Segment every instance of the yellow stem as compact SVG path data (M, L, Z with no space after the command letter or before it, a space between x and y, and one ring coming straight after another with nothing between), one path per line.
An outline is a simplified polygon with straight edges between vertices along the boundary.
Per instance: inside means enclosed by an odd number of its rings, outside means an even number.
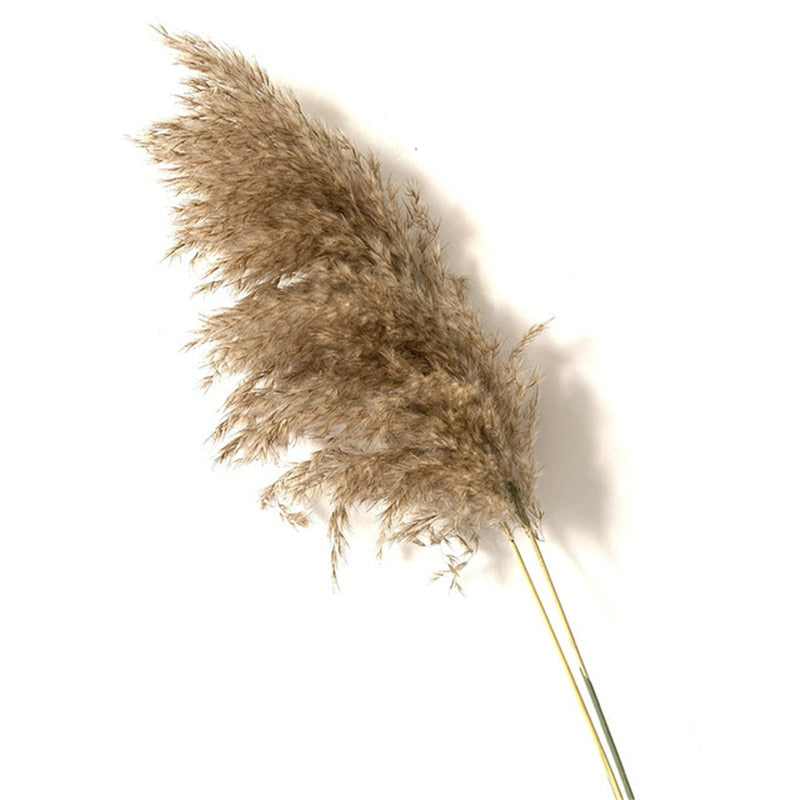
M612 757L625 789L627 800L634 800L634 796L619 754L600 704L570 625L540 548L535 532L531 526L526 526L527 533L535 551L539 565L546 579L557 608L559 616L566 631L572 649L577 659L580 671L611 752Z
M616 800L623 800L623 796L616 778L594 723L579 688L557 636L522 556L510 530L504 526L504 530L514 553L517 561L525 576L527 582L542 615L549 633L568 677L577 700L593 738L615 796Z

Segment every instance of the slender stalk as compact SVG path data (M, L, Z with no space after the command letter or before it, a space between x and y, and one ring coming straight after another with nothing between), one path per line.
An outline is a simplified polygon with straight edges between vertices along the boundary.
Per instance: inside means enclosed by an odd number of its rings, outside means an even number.
M551 638L566 672L575 695L591 733L604 767L616 800L623 800L623 796L599 735L579 688L558 638L527 567L511 532L505 525L504 530L519 565L525 576L527 582L542 615Z
M560 618L567 633L571 647L576 657L583 680L606 739L615 765L624 786L627 800L634 800L634 796L618 751L603 712L597 695L588 673L577 643L538 543L534 530L531 525L525 525L528 535L536 553L537 559L548 584L559 614Z

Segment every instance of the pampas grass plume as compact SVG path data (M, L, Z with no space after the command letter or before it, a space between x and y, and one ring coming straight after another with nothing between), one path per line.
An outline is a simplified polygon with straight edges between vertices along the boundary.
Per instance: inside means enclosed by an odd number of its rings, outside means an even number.
M541 328L536 325L510 355L503 355L499 340L485 335L468 301L464 281L449 274L442 262L436 227L416 190L387 178L374 156L361 154L345 136L306 116L291 93L272 84L265 72L239 54L195 37L159 31L188 71L180 115L154 125L138 140L165 170L165 180L178 196L173 254L185 254L206 267L200 290L227 289L235 301L204 319L193 344L206 348L209 383L226 376L235 382L214 435L220 462L281 461L294 441L311 441L315 450L304 462L291 466L262 493L262 504L277 506L291 524L305 524L314 497L327 496L332 508L328 522L334 578L344 547L349 513L356 504L374 509L379 519L379 543L449 544L448 570L455 581L486 527L538 524L533 453L537 378L521 369L522 348Z

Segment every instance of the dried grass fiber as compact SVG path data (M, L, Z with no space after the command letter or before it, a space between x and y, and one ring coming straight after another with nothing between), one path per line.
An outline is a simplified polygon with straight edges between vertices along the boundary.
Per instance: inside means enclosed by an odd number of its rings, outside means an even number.
M194 343L206 347L210 381L224 376L236 379L215 432L221 461L282 460L293 441L311 441L316 450L263 491L262 504L277 506L292 524L306 523L314 497L327 496L333 509L328 522L334 575L344 548L349 513L356 504L374 509L380 521L379 542L448 543L448 569L456 580L485 527L538 521L533 453L537 376L525 374L520 364L523 345L541 329L537 325L510 355L503 355L499 340L485 335L467 299L464 281L449 274L441 262L436 226L415 190L387 178L373 155L361 155L345 136L306 116L291 92L275 87L261 69L237 53L192 36L172 36L162 29L163 38L189 70L179 116L153 125L139 140L165 171L165 180L178 196L173 254L184 253L207 267L200 290L228 289L236 300L204 320Z

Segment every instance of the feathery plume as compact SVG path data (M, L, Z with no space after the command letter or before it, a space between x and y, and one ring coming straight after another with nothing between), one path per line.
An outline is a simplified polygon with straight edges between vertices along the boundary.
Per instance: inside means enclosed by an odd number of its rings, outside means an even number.
M436 227L416 190L387 179L373 155L362 155L346 137L307 117L291 93L273 86L266 74L239 54L191 36L174 36L158 30L189 71L180 116L154 125L138 140L167 171L166 180L178 196L173 254L183 253L208 265L200 291L227 290L235 300L205 319L193 343L207 348L208 384L224 376L236 382L215 432L221 462L280 461L294 441L309 441L315 450L305 461L290 467L262 493L262 504L275 505L292 525L306 524L313 498L323 495L332 502L328 523L334 581L345 544L349 513L356 503L377 510L380 521L378 543L405 542L442 546L452 587L475 550L481 528L498 527L505 531L543 616L593 736L615 797L623 798L615 767L629 800L634 798L602 711L536 540L542 515L535 501L534 440L538 375L525 375L520 362L524 348L544 327L536 324L506 357L497 338L486 336L467 300L464 281L449 274L442 265ZM567 634L583 683L612 754L609 758L565 654L511 532L521 526L529 534Z
M307 117L291 93L273 86L264 71L238 54L192 36L174 36L159 31L189 71L181 116L153 125L139 141L167 171L166 180L179 197L172 254L185 253L210 265L200 290L229 289L236 301L205 319L194 343L208 348L209 383L222 376L234 376L238 384L225 402L224 417L215 431L221 461L279 460L293 442L307 439L317 448L307 460L292 467L262 493L263 505L276 505L292 524L306 523L311 499L321 493L333 503L328 525L334 574L343 549L349 510L358 503L379 511L379 543L410 541L422 544L452 543L447 568L456 577L476 547L478 529L540 518L534 498L533 447L537 377L522 374L520 347L504 359L497 338L487 338L467 301L464 281L447 273L441 261L436 228L416 190L386 178L374 156L360 154L346 137Z

